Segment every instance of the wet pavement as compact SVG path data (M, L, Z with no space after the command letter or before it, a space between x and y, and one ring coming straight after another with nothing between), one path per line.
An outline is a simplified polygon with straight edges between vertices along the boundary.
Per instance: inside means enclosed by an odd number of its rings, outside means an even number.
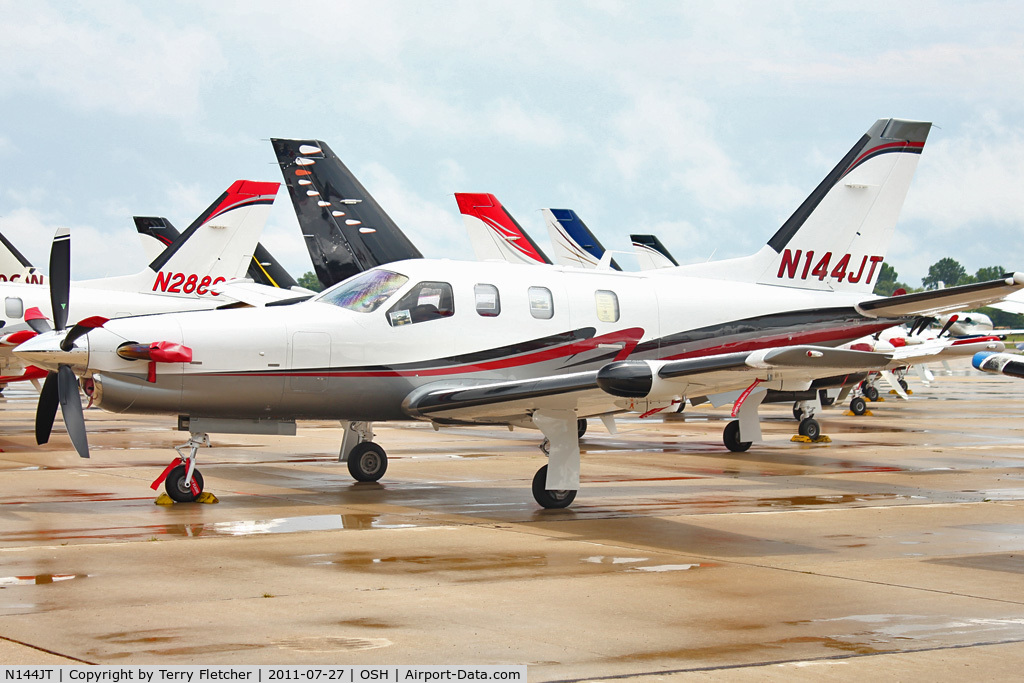
M377 440L389 453L389 472L380 484L355 484L337 458L341 430L328 421L302 424L296 437L216 435L200 455L200 469L220 504L157 506L149 484L175 455L170 448L185 441L172 418L119 416L88 410L91 460L76 457L59 423L48 446L33 445L34 391L8 387L0 406L0 663L199 664L528 664L530 681L587 680L604 677L643 680L790 680L873 676L994 679L1018 675L1024 657L1024 383L1000 376L941 376L906 402L890 397L862 418L828 410L820 420L831 444L794 444L790 406L764 406L766 441L738 455L720 445L728 411L688 408L682 415L622 420L614 436L595 420L583 440L583 488L570 510L541 511L532 500L529 480L544 462L537 432L463 428L434 431L424 424L377 425Z

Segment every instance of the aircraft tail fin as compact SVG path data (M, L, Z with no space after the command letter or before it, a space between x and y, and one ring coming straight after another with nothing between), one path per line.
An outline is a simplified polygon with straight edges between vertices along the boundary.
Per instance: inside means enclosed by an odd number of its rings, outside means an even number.
M686 274L734 280L743 280L796 288L868 293L872 290L932 123L894 119L880 119L866 132L779 229L762 249L752 256L683 267Z
M179 237L180 233L165 217L146 217L134 216L133 218L141 244L147 258L151 263L156 258Z
M641 270L652 270L662 268L677 267L678 263L656 235L650 234L631 234L630 238Z
M147 268L137 274L79 282L80 286L128 291L152 292L191 296L214 295L209 290L214 284L245 276L280 184L273 182L238 180L223 193L182 233L153 260ZM166 228L174 229L168 222L163 221L164 235L169 234Z
M367 269L390 262L423 257L419 251L326 143L318 140L272 139L272 144L296 213L316 275L325 286L331 286Z
M554 249L555 261L561 265L565 265L592 269L596 269L607 252L599 240L573 210L563 209L546 209L542 211L548 228L549 238ZM622 270L612 257L610 267L615 270Z
M34 267L4 235L0 232L0 282L15 282L33 284L43 284L44 280L43 276L37 273Z
M154 260L181 235L170 221L163 217L133 217L145 252L150 261ZM261 243L257 243L252 260L246 273L246 277L261 285L289 289L298 284Z
M502 205L492 193L456 193L455 196L472 244L477 260L503 260L511 263L528 264L551 264L550 260L508 211Z

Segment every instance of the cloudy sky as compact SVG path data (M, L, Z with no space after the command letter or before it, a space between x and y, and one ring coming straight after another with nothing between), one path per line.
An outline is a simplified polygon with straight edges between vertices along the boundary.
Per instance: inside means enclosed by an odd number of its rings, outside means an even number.
M878 118L895 117L935 121L887 259L910 285L919 285L931 262L953 255L970 271L993 264L1024 271L1024 4L1017 2L635 2L429 1L311 2L0 2L0 230L36 264L45 266L50 238L59 225L73 229L75 279L133 272L145 265L130 216L165 215L182 229L235 179L280 180L269 137L319 138L329 143L427 256L472 257L452 193L493 192L543 246L547 242L539 210L544 207L575 208L608 248L626 250L629 231L657 232L682 263L743 255L758 249L866 129ZM296 275L311 269L290 204L283 192L276 202L262 241Z

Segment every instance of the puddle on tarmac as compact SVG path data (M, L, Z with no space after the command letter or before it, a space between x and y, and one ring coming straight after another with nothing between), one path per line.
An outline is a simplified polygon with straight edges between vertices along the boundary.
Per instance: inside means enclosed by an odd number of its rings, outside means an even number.
M0 542L55 541L69 541L118 540L123 541L158 540L162 537L213 537L240 536L313 531L416 528L417 524L401 522L399 517L371 514L334 514L258 520L248 520L187 524L166 524L126 527L37 530L0 533Z
M870 502L882 500L908 500L915 498L926 499L922 496L918 497L898 494L877 493L879 494L842 494L811 496L801 496L786 498L759 499L753 503L759 507L799 507L808 506L839 505L862 502Z
M0 577L0 587L32 585L44 585L83 578L87 578L88 574L40 574L36 575Z

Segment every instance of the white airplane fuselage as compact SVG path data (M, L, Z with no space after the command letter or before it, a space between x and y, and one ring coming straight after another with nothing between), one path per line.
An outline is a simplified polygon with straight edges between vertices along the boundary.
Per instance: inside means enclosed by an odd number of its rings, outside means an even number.
M378 268L409 278L375 310L367 312L325 303L333 289L310 301L287 306L184 313L113 320L75 342L81 351L73 366L94 379L96 403L106 410L230 418L380 420L411 419L402 403L415 388L437 382L471 385L595 370L613 361L625 359L676 359L795 344L834 346L893 325L894 320L864 317L854 307L865 295L834 293L766 285L682 277L671 269L634 273L499 263L413 260ZM394 307L424 282L443 282L452 286L451 316L393 325L390 321L409 321L409 312ZM148 344L159 340L182 344L192 350L192 363L157 363L154 382L147 381L148 361L122 359L115 351L127 342ZM543 290L551 292L551 318L536 318L547 313ZM609 404L581 410L581 416L610 410ZM493 315L493 290L497 290L500 313ZM31 352L35 339L18 348L19 354ZM41 353L32 362L54 368ZM482 316L478 288L484 287Z

